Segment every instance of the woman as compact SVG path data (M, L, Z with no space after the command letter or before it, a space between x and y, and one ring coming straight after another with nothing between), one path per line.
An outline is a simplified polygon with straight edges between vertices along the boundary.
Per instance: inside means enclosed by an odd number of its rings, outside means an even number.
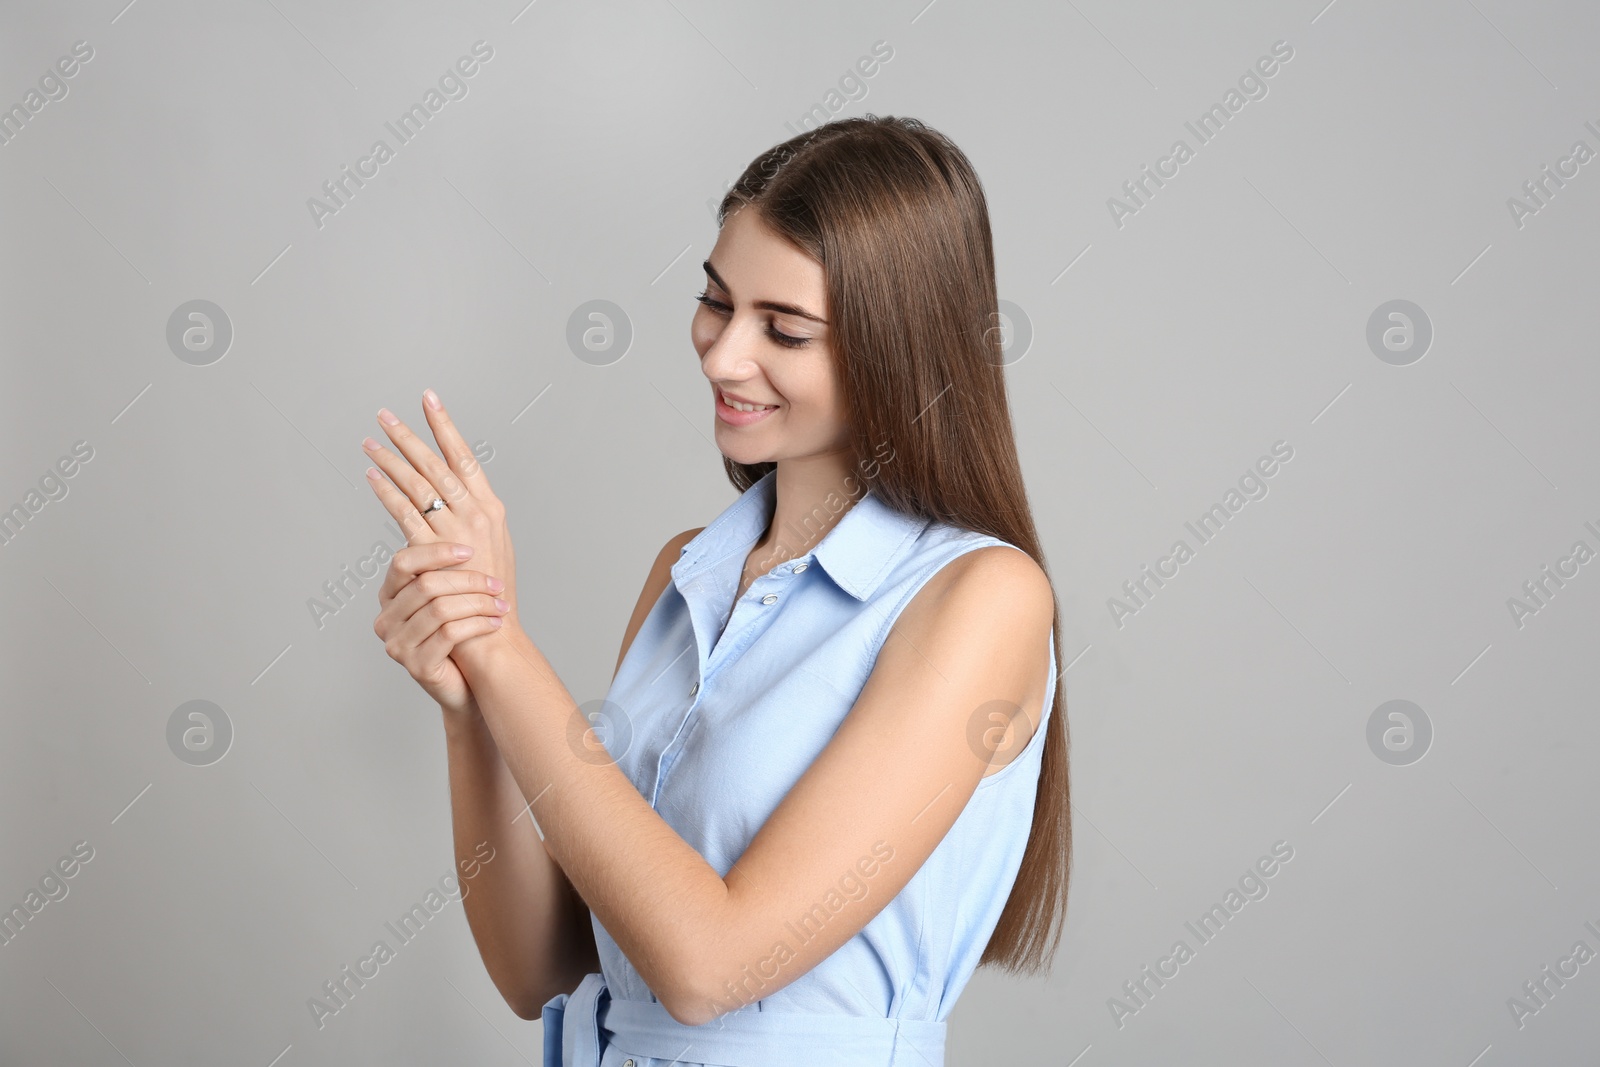
M1057 688L1058 612L1023 488L1005 395L990 230L982 189L965 155L915 119L869 117L832 122L763 153L726 195L691 332L714 409L716 442L739 498L708 526L673 536L657 556L627 627L607 700L586 717L519 622L512 546L501 504L432 390L424 394L425 417L448 464L386 409L379 416L398 454L367 438L374 491L410 534L381 587L376 634L444 711L457 853L490 838L498 856L476 876L466 911L487 970L514 1011L544 1020L546 1065L617 1067L942 1064L947 1014L979 963L1040 972L1060 939L1069 869L1068 733Z

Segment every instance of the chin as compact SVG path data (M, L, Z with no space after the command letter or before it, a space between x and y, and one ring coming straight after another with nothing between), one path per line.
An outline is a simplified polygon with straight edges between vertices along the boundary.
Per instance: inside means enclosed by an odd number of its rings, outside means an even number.
M737 462L751 464L777 461L781 448L775 448L772 442L758 442L737 428L725 426L719 422L714 435L715 443L724 456Z
M719 445L719 449L725 457L735 462L750 465L772 462L776 462L776 457L766 450L748 447L723 447Z

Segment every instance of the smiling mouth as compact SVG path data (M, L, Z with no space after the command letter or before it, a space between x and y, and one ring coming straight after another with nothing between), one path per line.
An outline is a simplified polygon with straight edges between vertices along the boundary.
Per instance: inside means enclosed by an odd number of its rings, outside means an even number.
M734 428L743 428L752 427L772 417L779 405L754 406L729 400L722 392L719 386L714 391L715 404L714 409L718 426L726 426Z
M750 404L730 399L719 387L716 392L718 399L732 410L747 413L752 413L774 409L778 405L762 405Z
M735 400L723 391L721 386L714 386L718 402L730 406L731 410L747 413L755 413L755 411L770 411L777 407L776 403L750 403L743 400Z

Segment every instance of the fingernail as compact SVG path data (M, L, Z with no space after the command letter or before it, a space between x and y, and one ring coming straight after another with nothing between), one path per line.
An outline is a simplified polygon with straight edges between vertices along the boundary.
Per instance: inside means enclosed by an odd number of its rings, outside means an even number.
M463 560L470 558L473 553L473 549L469 546L463 545L458 545L453 548L453 553L456 558Z
M508 610L508 606L507 602L497 597L494 601L496 609L502 612Z
M491 593L497 593L503 590L504 584L502 580L492 576L487 579L487 584L488 588Z
M490 616L489 623L492 628L498 628L502 626L503 622L503 618L498 616Z
M383 422L388 425L393 425L398 424L399 419L386 408L382 408L377 412L377 417Z
M380 448L379 443L374 439L370 437L366 437L362 443L364 449L371 451L375 451Z
M369 467L366 471L366 476L373 481L379 481L382 477L381 473L376 467Z
M437 411L441 409L442 405L436 393L430 388L425 390L423 395L425 403L433 410Z

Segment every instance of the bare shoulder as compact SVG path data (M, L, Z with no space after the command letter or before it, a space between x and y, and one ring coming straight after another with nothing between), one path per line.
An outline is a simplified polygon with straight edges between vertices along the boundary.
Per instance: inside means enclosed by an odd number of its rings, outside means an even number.
M625 631L617 663L618 670L645 619L671 580L671 568L680 557L683 547L705 528L701 527L684 531L669 539L659 552L652 565Z
M1055 611L1054 589L1044 569L1030 555L1010 545L993 545L967 551L938 570L906 608L910 621L921 620L924 625L949 614L966 615L982 625L996 625L1020 638L1050 625Z
M1021 711L1005 723L984 776L1000 771L1030 740L1039 723L1049 668L1049 636L1055 613L1055 595L1047 573L1030 555L1007 544L969 550L940 568L912 598L896 620L875 668L888 684L914 692L915 677L931 670L943 684L932 691L964 694L966 711L1001 701Z
M670 538L661 549L653 563L644 588L642 599L648 598L651 605L670 580L671 569L681 557L683 547L705 528L701 527L687 530Z
M660 556L666 558L669 569L672 563L676 561L680 554L683 546L704 530L704 527L687 530L669 539L661 551Z

